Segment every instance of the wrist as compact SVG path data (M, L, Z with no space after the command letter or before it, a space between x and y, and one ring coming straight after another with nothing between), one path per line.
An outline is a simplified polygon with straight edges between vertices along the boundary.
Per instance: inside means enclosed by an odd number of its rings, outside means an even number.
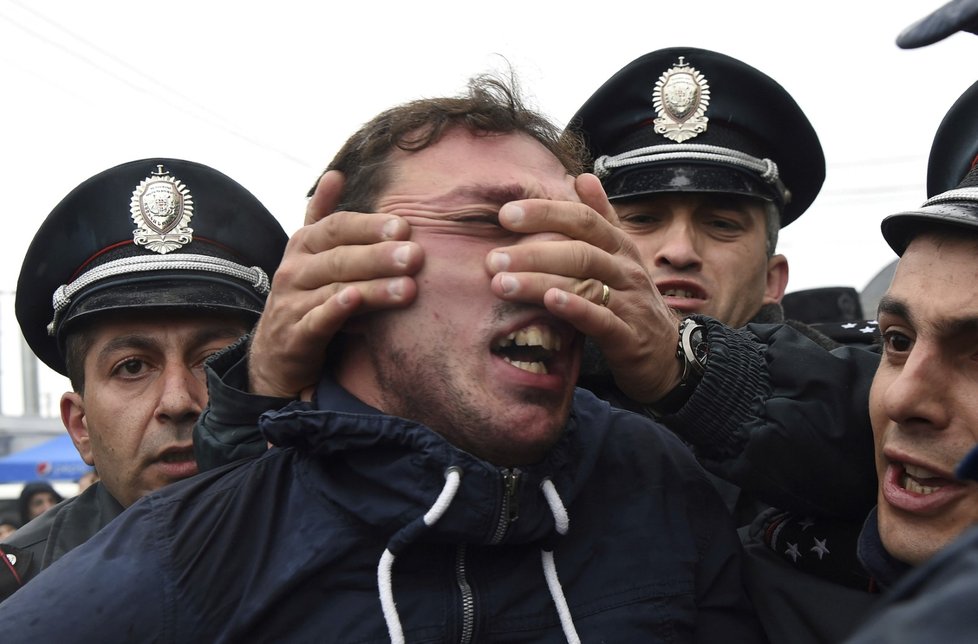
M675 355L679 366L679 381L667 394L654 403L646 406L646 411L656 417L676 413L689 399L702 378L709 357L705 326L692 318L686 318L679 323L679 336Z

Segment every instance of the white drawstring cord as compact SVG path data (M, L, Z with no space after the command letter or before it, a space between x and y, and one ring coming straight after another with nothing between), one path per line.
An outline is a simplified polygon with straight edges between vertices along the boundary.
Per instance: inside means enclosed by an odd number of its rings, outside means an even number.
M381 606L392 644L403 644L406 642L393 596L392 579L392 569L396 556L386 548L378 564L378 584ZM460 468L453 466L445 472L446 480L444 487L432 506L423 517L424 524L429 527L435 524L448 509L460 486L461 472Z
M443 515L450 505L460 486L461 468L454 466L445 471L446 483L434 504L424 516L423 519L426 525L430 527L436 523Z
M569 517L565 508L551 480L548 477L541 482L541 489L554 517L556 531L561 535L565 535L569 529Z
M565 637L570 644L580 644L580 638L576 631L571 613L557 575L553 552L546 550L541 550L542 565L546 582L557 611ZM569 516L551 480L547 477L541 484L541 489L554 517L556 531L561 535L565 535L569 529Z
M381 604L384 617L392 644L404 644L405 640L402 627L399 618L393 596L392 585L392 568L395 556L386 548L378 564L378 585Z
M392 581L392 570L396 555L386 548L378 564L378 585L383 614L392 644L402 644L406 642L393 596ZM541 553L543 569L546 582L557 611L565 637L570 644L580 644L581 640L576 631L569 608L557 575L553 552L542 549ZM448 509L460 486L461 472L459 468L453 467L446 471L446 483L435 502L423 518L425 525L429 527L435 524ZM569 530L569 516L553 484L548 478L541 483L541 489L554 517L556 531L562 536Z

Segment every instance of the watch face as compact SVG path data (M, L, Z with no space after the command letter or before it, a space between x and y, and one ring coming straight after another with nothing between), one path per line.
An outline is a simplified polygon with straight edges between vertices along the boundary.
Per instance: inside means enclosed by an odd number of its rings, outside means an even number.
M693 334L691 338L691 343L696 361L705 367L708 361L709 353L709 346L704 337L704 332L702 328L698 328Z
M703 326L697 323L692 318L687 318L680 327L680 344L681 360L690 367L696 375L701 375L705 368L708 356L708 344L705 340L705 330Z

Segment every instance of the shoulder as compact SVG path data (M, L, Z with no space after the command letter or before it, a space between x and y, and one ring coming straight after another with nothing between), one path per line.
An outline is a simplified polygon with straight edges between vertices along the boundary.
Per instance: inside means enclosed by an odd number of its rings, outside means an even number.
M193 558L195 548L213 540L210 530L223 524L222 535L242 530L241 538L246 540L256 520L274 514L276 504L282 501L287 487L295 480L294 449L271 449L260 456L237 461L170 485L139 500L107 528L123 534L132 531L151 533L158 545L177 557L182 552Z

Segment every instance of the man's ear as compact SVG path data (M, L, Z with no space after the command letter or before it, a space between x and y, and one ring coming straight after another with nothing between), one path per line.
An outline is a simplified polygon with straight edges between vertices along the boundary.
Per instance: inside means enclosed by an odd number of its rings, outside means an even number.
M62 421L83 461L90 466L94 465L83 399L82 395L76 392L67 392L62 395L60 403L60 409Z
M786 257L780 254L775 254L768 260L766 285L763 304L780 303L785 293L787 283L789 274L788 263Z

